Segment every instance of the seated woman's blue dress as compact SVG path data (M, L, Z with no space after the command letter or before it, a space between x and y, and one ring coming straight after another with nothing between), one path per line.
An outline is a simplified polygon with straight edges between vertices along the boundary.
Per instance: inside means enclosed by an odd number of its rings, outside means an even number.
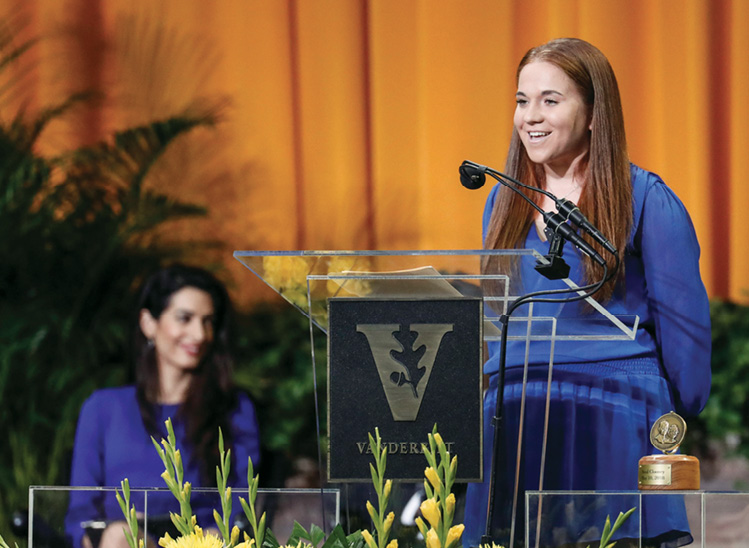
M166 488L161 475L164 471L164 466L141 419L134 386L97 390L82 405L77 427L71 471L71 486L120 488L120 482L127 478L131 488ZM258 464L260 455L258 426L254 406L246 394L238 393L237 405L229 418L232 431L232 467L236 485L247 486L248 457ZM66 522L66 532L74 548L80 548L86 522L100 520L105 522L125 519L112 491L98 492L86 490L71 492ZM184 423L177 416L179 405L156 405L157 424L163 425L167 418L172 418L177 446L181 452L184 469L184 481L189 481L194 488L201 487L216 488L215 484L201 485L198 459L192 459L192 448L186 435ZM194 492L191 499L193 511L202 527L215 527L213 508L220 510L217 499ZM167 518L170 511L179 513L179 504L169 491L150 496L147 501L148 518ZM143 511L143 498L133 491L131 501L139 512Z
M658 176L632 165L634 217L632 236L623 257L627 278L604 307L615 316L639 316L640 321L634 340L557 341L554 346L548 435L543 480L543 490L637 490L638 459L655 451L649 442L649 430L658 416L673 410L685 416L696 415L704 407L709 393L711 340L708 298L699 273L699 247L692 223L682 203ZM495 518L490 535L507 544L518 442L523 371L527 343L517 340L508 342L503 409L504 426L501 444L501 464L495 479ZM549 343L533 342L529 348L520 490L522 516L522 490L539 490L541 451L548 383ZM484 404L484 483L469 485L465 510L464 546L477 546L485 530L494 429L492 423L497 397L499 344L491 342L484 372L491 377ZM679 546L691 541L682 501L672 496L641 508L643 535L653 540L648 545ZM602 527L606 512L593 513L582 524L572 513L540 533L541 546L571 544L588 540L591 528ZM584 330L583 322L593 314L587 306L579 303L533 303L533 317L548 316L559 318L559 329ZM522 293L565 287L561 281L550 281L536 272L531 264L520 264ZM581 280L580 252L568 245L563 256L571 268L570 279ZM540 239L534 225L530 228L525 245L546 256L549 244ZM500 187L496 186L489 195L484 215L485 232ZM635 518L621 530L620 538L639 536ZM515 539L524 539L523 521L517 521ZM528 315L528 307L523 305L513 316Z

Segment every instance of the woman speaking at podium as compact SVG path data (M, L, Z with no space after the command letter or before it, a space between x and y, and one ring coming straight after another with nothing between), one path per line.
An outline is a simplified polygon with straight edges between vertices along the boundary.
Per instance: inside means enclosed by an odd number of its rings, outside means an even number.
M184 466L184 479L196 487L215 487L219 426L232 456L232 484L246 486L248 457L259 462L259 436L254 406L246 395L235 390L231 379L230 326L232 309L225 287L206 270L180 265L173 265L157 271L144 284L137 304L134 331L135 385L98 390L84 403L79 416L72 461L71 485L119 487L122 480L128 478L131 487L166 487L161 477L165 468L151 441L166 438L165 420L171 417ZM127 546L122 530L123 516L113 492L72 491L65 528L75 548L98 546L105 548ZM169 522L168 511L180 512L173 495L169 491L148 497L149 534L158 536L158 521ZM219 500L193 493L192 504L200 525L205 528L215 527L212 512ZM139 513L143 511L142 499L135 491L131 498Z
M592 45L579 39L557 39L529 50L519 64L513 132L505 171L510 177L575 203L590 222L620 251L621 267L593 298L615 316L640 316L634 340L582 341L556 341L543 483L543 490L637 490L638 459L652 452L648 435L655 419L672 410L689 417L700 413L709 395L711 338L708 299L699 273L699 247L691 220L683 204L658 176L629 163L620 97L615 75L606 57ZM498 184L488 197L482 224L485 249L535 249L542 255L549 253L542 215L516 193ZM500 469L495 471L496 501L492 531L509 531L526 341L510 341L507 348ZM539 488L550 347L531 342L525 404L523 470L519 483L521 491ZM497 400L499 343L490 343L485 372L491 378L484 406L484 484L470 484L467 496L465 545L476 546L485 529L494 428L491 421ZM568 287L560 280L548 280L526 264L487 263L484 274L507 273L515 284L513 295ZM643 514L643 529L652 537L647 546L681 546L691 540L686 522L672 516ZM533 303L533 316L559 317L559 325L599 314L583 301L563 303ZM602 267L569 245L563 257L570 267L569 278L581 286L601 280ZM545 194L526 192L543 211L553 211L556 203ZM573 533L556 532L555 546L577 541ZM572 516L568 521L569 528L602 527L603 523L575 523ZM518 519L515 539L523 539L522 520ZM528 315L528 305L523 305L515 314ZM608 254L602 246L592 243L602 256Z

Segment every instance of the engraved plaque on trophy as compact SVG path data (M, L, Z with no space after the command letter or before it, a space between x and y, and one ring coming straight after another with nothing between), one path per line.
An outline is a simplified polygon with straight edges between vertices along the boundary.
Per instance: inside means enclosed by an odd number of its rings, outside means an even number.
M691 490L700 488L700 481L699 460L695 457L675 453L682 442L686 432L686 424L683 418L672 411L658 418L653 425L650 432L650 441L655 448L663 452L663 454L644 456L639 460L638 481L639 490Z

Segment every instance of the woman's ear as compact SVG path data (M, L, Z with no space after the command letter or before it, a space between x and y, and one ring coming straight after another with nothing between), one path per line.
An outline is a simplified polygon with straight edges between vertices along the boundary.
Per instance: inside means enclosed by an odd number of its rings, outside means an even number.
M147 339L153 339L156 332L157 322L156 320L147 309L141 309L139 316L139 322L140 328L143 333Z

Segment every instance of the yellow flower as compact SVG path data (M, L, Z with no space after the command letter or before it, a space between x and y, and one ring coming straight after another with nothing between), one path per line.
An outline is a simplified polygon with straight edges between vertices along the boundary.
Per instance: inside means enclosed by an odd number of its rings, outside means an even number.
M430 529L427 534L426 539L426 548L442 548L437 534L434 529Z
M377 514L375 509L369 500L366 503L366 508L370 516L373 521L376 521L377 517Z
M434 435L434 439L436 444L438 448L444 445L444 443L440 434L439 433L435 433Z
M421 512L433 528L437 528L440 522L441 518L441 513L436 499L427 499L421 503L420 508Z
M458 542L464 530L464 524L460 524L454 526L449 529L447 536L446 542L446 546L449 547L454 543Z
M502 545L498 545L493 542L492 543L490 546L488 543L486 543L480 546L480 548L503 548L503 546Z
M362 536L369 547L370 548L376 548L376 544L372 536L369 531L365 530L362 530L361 533Z
M366 272L369 268L369 261L365 260L361 257L347 256L336 256L330 258L328 262L328 273L341 276L343 272L348 272L347 276L351 276L350 278L338 277L327 282L327 290L330 295L344 296L348 295L363 296L367 295L371 292L370 281L363 277L367 274L357 274L357 272Z
M453 511L455 506L456 501L455 497L453 493L450 493L446 499L445 498L446 507L446 511L451 514L452 514Z
M397 539L392 539L388 544L386 547L387 548L398 548L398 543Z
M167 532L159 541L159 545L163 548L222 548L223 544L222 540L214 534L204 534L201 528L196 526L193 534L179 537L173 540Z
M263 260L264 279L282 295L291 302L297 305L307 307L307 285L306 276L311 273L313 264L303 257L281 256L265 256Z
M235 548L253 548L255 545L255 540L256 539L252 538L251 539L243 541L243 542L236 545Z
M428 530L428 528L424 522L421 518L422 517L415 517L415 522L419 530L424 537L425 537Z
M386 501L389 497L392 487L392 480L388 479L385 483L384 490L384 497Z
M425 475L426 477L432 485L435 490L441 490L442 484L441 480L438 475L436 471L431 467L427 467L425 470Z
M393 512L390 512L386 517L384 524L384 529L385 533L389 532L390 529L394 520L395 516Z

